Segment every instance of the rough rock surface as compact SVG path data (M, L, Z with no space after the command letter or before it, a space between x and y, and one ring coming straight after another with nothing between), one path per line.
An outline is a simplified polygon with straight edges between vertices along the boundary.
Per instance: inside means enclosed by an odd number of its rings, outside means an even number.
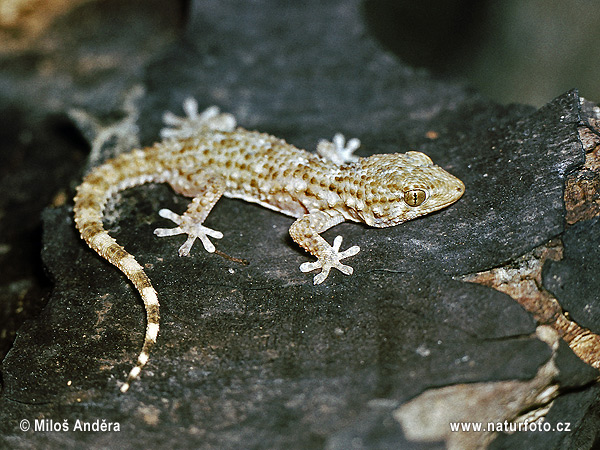
M183 211L187 202L165 186L147 185L119 194L109 208L105 224L110 233L146 267L162 302L161 332L147 368L126 396L117 389L138 353L144 330L144 310L136 293L119 272L87 248L73 229L71 204L44 211L43 261L55 285L47 306L38 317L22 326L12 349L2 363L3 390L0 399L0 444L22 449L31 446L101 447L304 448L443 448L442 442L409 442L393 411L428 390L456 384L536 380L542 368L555 363L558 383L577 392L556 399L546 421L572 421L571 433L499 435L496 448L564 448L564 443L595 441L597 389L584 387L598 375L563 344L554 347L539 339L533 318L505 293L461 280L462 275L499 266L565 232L564 178L583 164L584 154L576 129L580 123L578 92L568 92L538 110L523 105L497 106L460 85L441 81L408 67L381 49L364 26L359 2L192 1L182 38L165 51L157 52L140 71L139 81L147 89L138 106L141 143L156 140L163 110L179 111L183 98L192 94L203 105L215 104L236 115L241 126L272 133L300 147L314 149L318 140L339 131L362 139L361 155L417 149L463 180L468 190L459 202L446 210L393 228L375 229L346 223L324 234L327 241L341 233L346 245L359 245L362 251L349 262L356 271L350 278L335 272L322 286L312 286L312 277L297 270L308 258L287 236L291 218L239 201L221 199L206 224L225 233L216 246L226 254L248 260L247 266L195 249L189 259L176 256L180 238L156 239L151 231L165 222L156 213L162 207ZM20 420L48 419L73 429L78 421L119 423L120 431L96 433L19 431ZM567 299L571 284L552 284L556 274L586 251L585 233L569 230L565 236L566 259L548 268L545 286ZM585 292L587 280L571 270L565 280ZM100 100L119 85L109 81L96 91ZM89 20L101 27L108 16L90 13ZM93 114L103 110L90 94L88 107ZM578 320L597 320L582 306ZM573 404L588 405L574 413ZM117 1L105 8L123 8Z
M600 269L600 225L597 217L595 219L579 222L565 232L563 238L565 253L564 258L560 261L549 261L544 268L543 279L545 288L554 294L564 308L576 322L596 333L600 333L600 281L598 277Z

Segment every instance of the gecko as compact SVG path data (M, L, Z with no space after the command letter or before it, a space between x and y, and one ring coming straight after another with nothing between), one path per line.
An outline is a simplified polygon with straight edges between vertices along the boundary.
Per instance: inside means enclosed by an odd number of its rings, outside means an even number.
M168 209L162 209L157 213L177 225L172 228L157 228L154 232L159 238L182 234L188 236L179 249L179 256L188 256L197 238L209 254L216 250L211 239L222 239L223 233L204 226L205 219L221 196L252 202L295 218L288 231L292 239L317 260L303 263L299 267L302 272L320 270L313 278L314 285L322 283L333 268L351 276L353 268L341 262L361 251L356 245L340 252L342 237L337 235L331 246L320 234L345 221L360 222L372 227L390 227L446 207L457 201L465 191L463 182L435 164L427 155L415 151L359 157L353 154L361 142L355 138L346 141L342 134L337 133L331 141L322 140L317 143L317 153L307 152L271 135L238 127L234 116L213 106L199 113L197 101L188 97L183 106L185 117L166 112L163 117L166 126L160 132L162 140L151 146L118 155L91 170L77 187L74 199L74 222L84 241L103 258L115 266L131 281L142 298L146 315L146 327L143 345L136 362L119 390L124 393L139 376L157 339L159 328L159 298L143 268L103 227L103 214L107 202L116 192L147 183L168 183L176 193L193 198L186 211L180 215Z

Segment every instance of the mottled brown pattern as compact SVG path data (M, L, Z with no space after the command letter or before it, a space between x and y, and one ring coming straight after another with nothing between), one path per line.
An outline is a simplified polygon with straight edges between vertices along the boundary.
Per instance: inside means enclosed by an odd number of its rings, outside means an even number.
M138 361L121 390L125 392L133 379L137 377L148 358L148 351L155 341L158 330L158 301L154 290L140 265L105 232L100 221L108 197L121 190L148 182L168 182L176 192L194 198L186 212L181 216L163 208L158 214L176 223L176 228L154 230L157 236L188 235L187 241L179 248L179 255L188 255L195 240L199 238L207 251L214 252L215 248L209 238L220 239L223 234L204 226L203 222L221 195L253 202L296 218L290 229L290 236L302 247L318 259L299 266L303 272L322 269L314 278L315 284L323 282L333 267L350 276L353 270L339 261L360 252L357 245L340 252L342 238L338 235L332 246L320 236L322 232L344 221L362 222L375 227L392 226L445 207L457 201L465 191L463 183L436 165L423 153L374 155L368 158L357 158L350 153L360 145L356 139L345 143L342 135L335 135L333 142L321 141L317 150L331 160L297 148L273 136L236 127L234 118L211 107L199 115L196 105L188 100L184 107L189 117L182 118L166 114L165 121L174 128L164 128L161 134L167 139L143 150L135 150L107 162L87 175L77 190L74 209L75 223L83 238L91 248L122 270L135 285L144 301L147 317L146 337Z

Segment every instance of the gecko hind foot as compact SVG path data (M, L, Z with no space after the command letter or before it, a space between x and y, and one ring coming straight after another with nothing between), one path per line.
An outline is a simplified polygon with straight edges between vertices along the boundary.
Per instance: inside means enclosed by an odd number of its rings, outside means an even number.
M353 272L353 268L347 265L342 264L339 260L356 255L360 250L360 246L353 246L346 250L341 252L339 250L343 240L342 236L337 236L334 240L333 245L328 250L325 256L319 257L317 261L313 262L307 262L300 265L300 270L303 272L307 272L321 268L321 272L316 275L313 280L315 285L323 282L328 276L331 269L336 268L346 275L351 275Z
M201 134L206 130L233 131L236 126L236 121L233 115L226 113L221 113L217 106L210 106L201 113L198 112L198 102L193 98L189 97L184 100L183 109L185 113L185 117L180 117L169 111L163 113L163 121L167 126L161 129L160 134L162 139L173 138L182 139Z
M179 215L168 209L160 209L159 215L176 223L178 226L174 228L156 228L153 233L159 237L171 236L181 234L187 234L188 237L184 244L180 247L178 252L180 256L188 256L192 246L197 238L200 239L205 249L210 253L215 252L215 247L209 239L209 236L216 239L221 239L224 235L219 231L213 230L195 221L191 217L184 215Z

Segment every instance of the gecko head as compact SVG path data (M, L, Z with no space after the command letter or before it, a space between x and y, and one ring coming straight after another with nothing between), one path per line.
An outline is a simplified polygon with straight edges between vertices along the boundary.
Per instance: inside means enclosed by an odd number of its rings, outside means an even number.
M376 227L387 227L401 223L446 207L457 201L463 195L465 187L462 181L450 174L440 167L434 164L428 156L419 152L409 152L402 154L375 155L365 159L361 168L361 189L364 197L361 203L362 210L356 207L355 211L368 225Z

